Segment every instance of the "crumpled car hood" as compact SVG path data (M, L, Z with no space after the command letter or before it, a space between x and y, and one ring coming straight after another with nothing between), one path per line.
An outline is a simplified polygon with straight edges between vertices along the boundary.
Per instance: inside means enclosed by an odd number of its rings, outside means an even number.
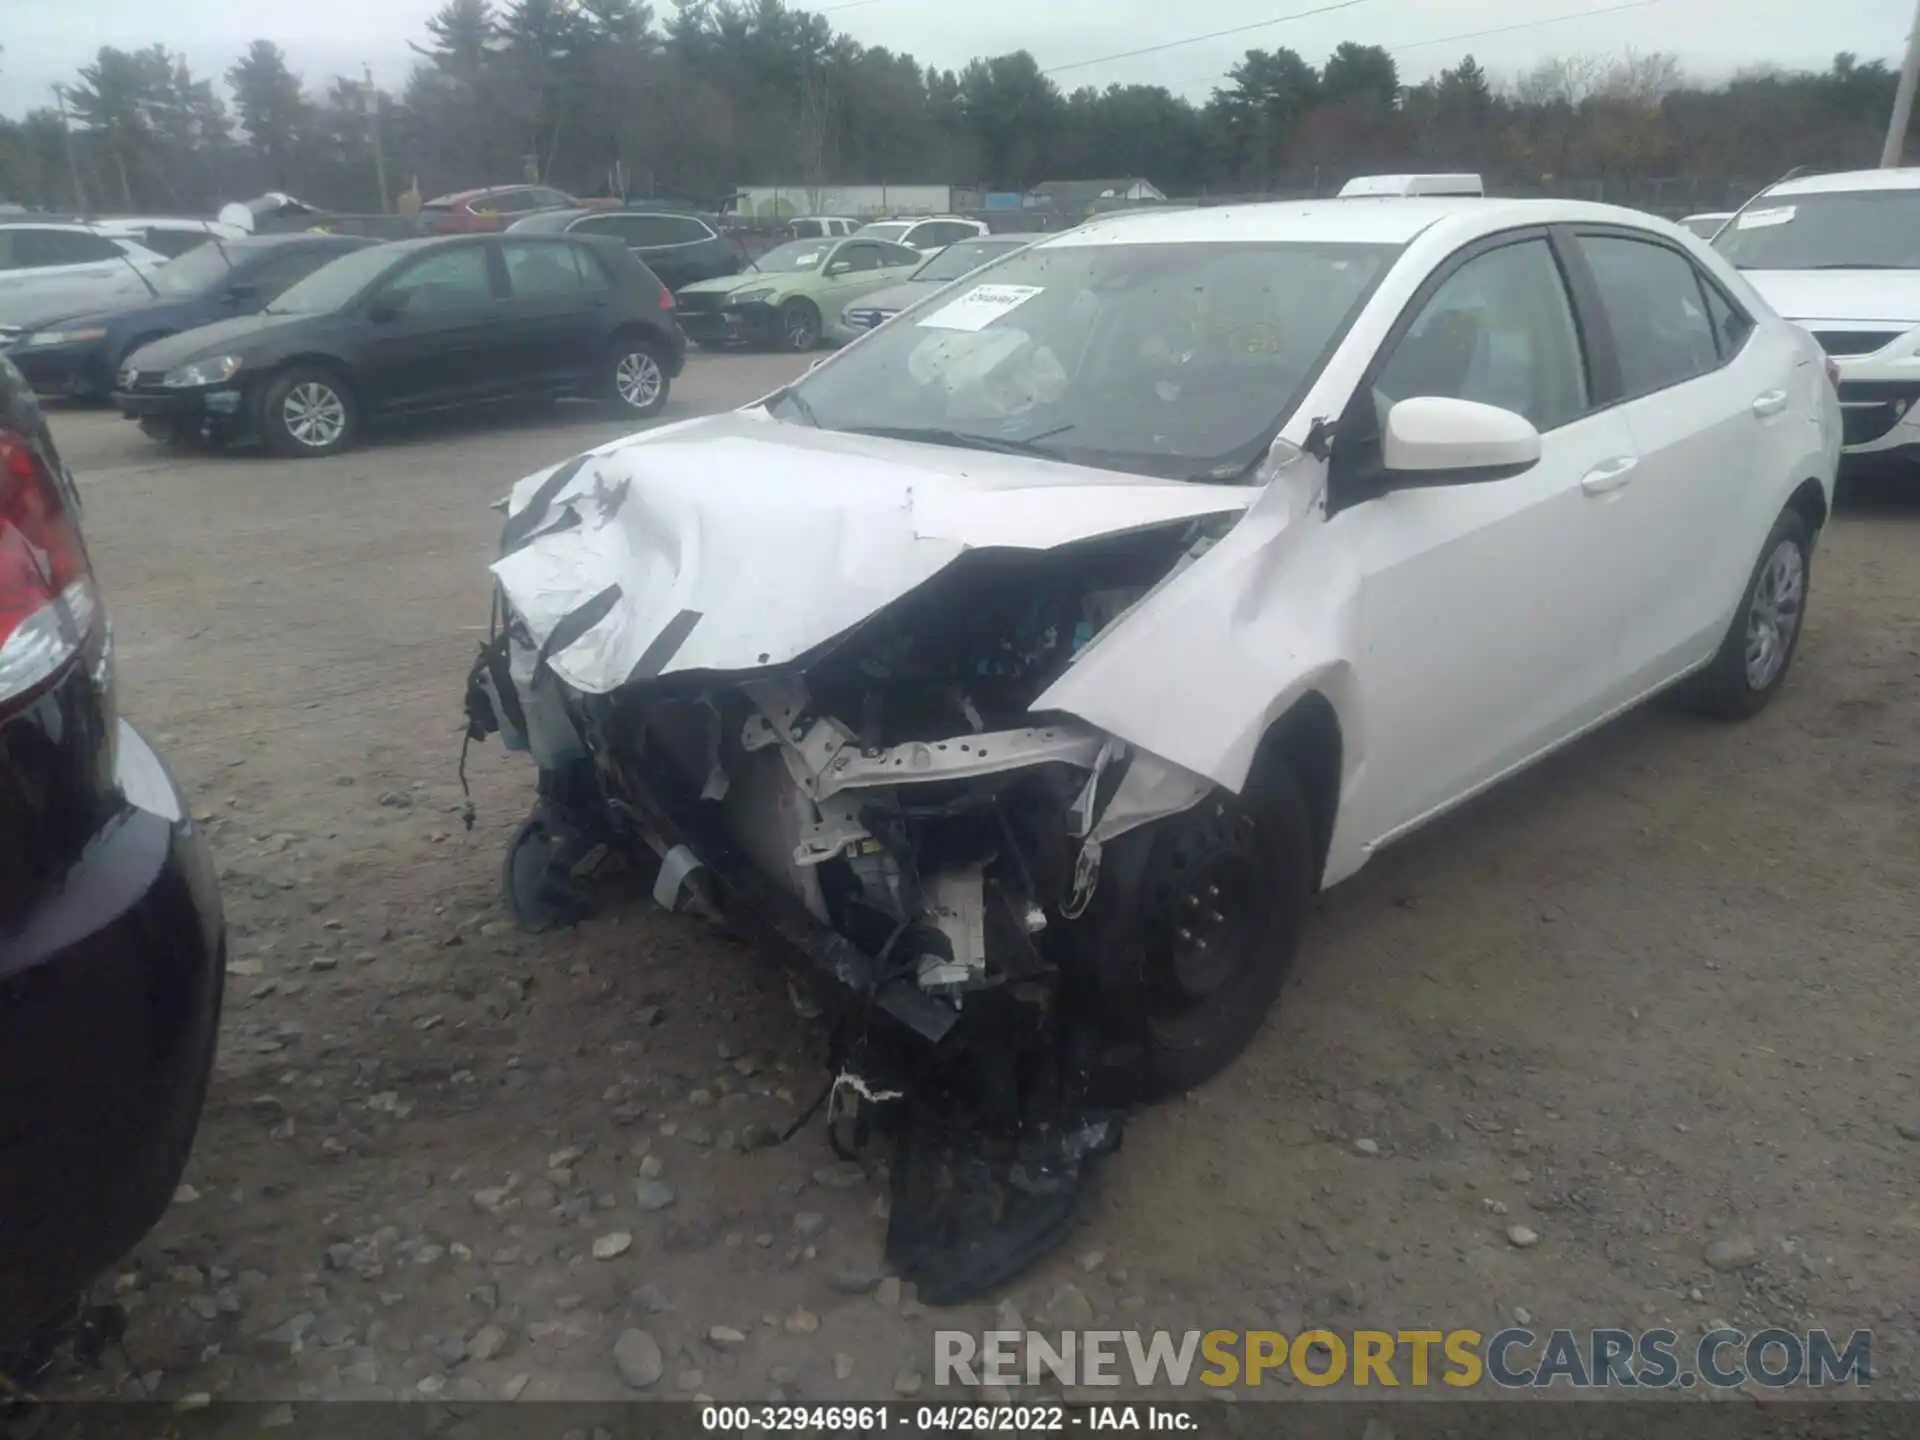
M1037 549L1248 508L1258 488L1164 481L1034 459L850 435L779 422L756 412L735 412L628 436L520 481L510 498L501 557L492 567L507 599L556 673L580 691L603 694L625 684L679 672L742 672L788 663L843 633L939 572L970 548Z

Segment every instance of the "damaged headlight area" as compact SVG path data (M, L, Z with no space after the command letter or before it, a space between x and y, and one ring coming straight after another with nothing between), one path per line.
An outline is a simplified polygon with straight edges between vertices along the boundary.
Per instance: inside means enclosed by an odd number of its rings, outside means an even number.
M510 898L526 924L565 922L588 903L581 880L609 850L658 857L654 898L742 929L788 963L831 1032L830 1135L843 1154L880 1135L895 1144L889 1257L931 1303L955 1303L997 1286L1053 1248L1068 1233L1090 1165L1118 1144L1123 1111L1156 1089L1146 1055L1206 1009L1265 1008L1236 991L1235 941L1257 945L1262 859L1251 823L1205 780L1075 719L1030 709L1084 646L1206 543L1206 526L1186 522L1039 551L975 550L795 664L735 675L673 674L587 695L558 678L508 609L469 686L470 735L500 732L539 762L541 801L508 862Z

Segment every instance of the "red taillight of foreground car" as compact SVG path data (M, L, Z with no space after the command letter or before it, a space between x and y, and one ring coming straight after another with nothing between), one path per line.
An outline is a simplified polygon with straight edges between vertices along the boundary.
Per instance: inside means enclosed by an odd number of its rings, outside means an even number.
M663 285L660 290L658 301L658 308L663 312L675 310L675 300L670 290Z
M20 434L0 429L0 707L31 693L75 656L94 627L98 610L91 573L77 522L39 449Z
M1837 389L1840 383L1841 371L1837 361L1830 356L1825 358L1825 370L1831 384Z

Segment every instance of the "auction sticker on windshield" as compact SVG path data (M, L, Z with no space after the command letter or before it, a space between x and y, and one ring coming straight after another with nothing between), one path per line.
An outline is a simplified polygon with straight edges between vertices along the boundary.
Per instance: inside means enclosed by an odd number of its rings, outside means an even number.
M978 331L1042 292L1045 287L1014 285L980 285L919 321L921 327L966 331Z
M1790 205L1765 208L1742 213L1736 220L1736 228L1742 230L1771 227L1792 223L1796 214L1796 207Z

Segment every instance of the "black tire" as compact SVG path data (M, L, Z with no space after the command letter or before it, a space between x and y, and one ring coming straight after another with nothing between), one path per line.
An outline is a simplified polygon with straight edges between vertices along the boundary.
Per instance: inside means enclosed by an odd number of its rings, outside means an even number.
M791 353L804 353L813 349L819 343L822 332L821 314L812 302L803 298L794 298L780 307L777 340L778 347Z
M627 418L649 418L661 412L667 402L671 384L667 361L660 347L651 340L638 337L617 337L610 349L605 371L604 394L608 407Z
M1193 808L1157 824L1143 873L1138 914L1146 1012L1146 1098L1161 1099L1196 1087L1220 1072L1246 1048L1277 1001L1293 964L1310 899L1315 850L1307 805L1293 773L1277 763L1251 780L1243 798L1219 791Z
M1781 514L1764 543L1727 633L1709 666L1686 680L1675 695L1686 708L1718 719L1747 719L1763 710L1784 682L1803 627L1810 572L1811 534L1804 517L1789 509Z
M270 379L259 393L257 423L263 439L277 455L294 458L317 458L340 453L358 441L359 411L351 390L335 372L318 366L296 365Z

